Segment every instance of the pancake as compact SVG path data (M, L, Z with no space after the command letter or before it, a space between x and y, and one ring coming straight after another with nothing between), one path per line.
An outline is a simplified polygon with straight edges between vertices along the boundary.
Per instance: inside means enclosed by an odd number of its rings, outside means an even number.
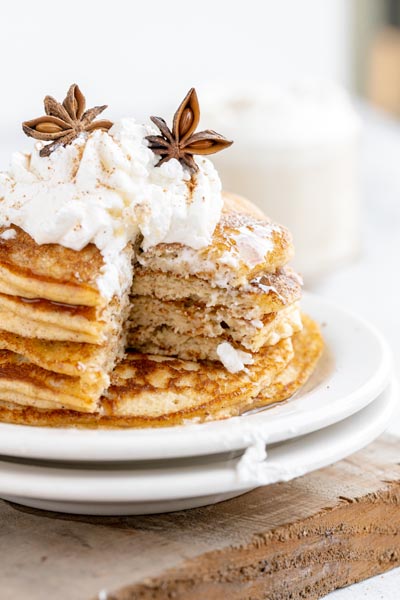
M184 273L190 276L195 276L219 287L229 286L235 288L242 286L259 275L265 273L274 273L276 269L286 264L293 257L293 245L291 236L286 228L275 224L267 218L261 219L254 216L233 211L223 212L214 232L211 244L198 250L179 244L169 244L161 243L138 254L137 259L140 265L148 271L180 275Z
M242 287L236 288L223 288L214 286L204 280L194 276L175 275L159 272L151 272L139 267L135 271L131 292L131 296L149 296L164 301L181 301L190 300L208 307L221 306L228 306L232 315L249 320L254 319L262 319L265 314L277 312L301 299L302 282L299 276L289 267L280 268L274 273L264 273Z
M7 422L40 426L62 427L67 426L94 428L149 427L169 426L185 423L190 420L199 422L238 415L247 410L287 399L303 385L315 367L323 347L323 341L317 325L308 317L303 316L304 329L291 339L283 340L273 347L268 347L260 352L254 365L249 366L247 372L231 374L215 363L185 361L177 359L149 356L131 353L114 371L107 396L102 399L102 413L88 414L58 410L40 410L36 408L19 406L7 400L0 401L0 420Z
M104 372L104 378L76 377L64 375L39 367L19 354L6 350L0 350L0 399L14 402L20 404L40 408L50 408L70 409L95 412L98 408L98 400L109 382Z
M250 360L252 355L245 348L239 344L230 342L226 338L222 337L191 336L177 333L167 326L164 326L157 329L151 330L145 330L141 328L130 330L128 337L128 343L130 347L145 354L156 354L162 356L178 357L187 360L195 361L199 360L220 361L220 357L218 353L219 346L225 342L229 343L231 347L238 351L246 352Z
M110 303L104 307L90 307L67 304L41 299L28 299L10 295L0 294L0 323L3 330L28 338L36 338L47 340L78 342L85 342L95 344L101 344L105 342L110 332L115 326L115 315L119 314L123 308L120 300L116 298Z
M293 325L286 323L272 331L270 336L266 335L266 339L259 339L253 344L257 347L253 354L249 353L249 348L231 340L229 336L208 337L199 335L181 334L164 325L158 328L135 328L130 330L127 338L129 347L146 354L156 354L166 356L173 356L190 360L202 360L217 361L221 360L219 352L221 344L228 342L236 350L247 354L249 358L256 356L264 347L273 346L281 340L291 337L295 331L301 330L302 325L300 316Z
M0 350L7 350L19 355L35 365L52 372L75 377L94 379L100 377L109 384L109 378L104 376L104 372L111 372L114 365L111 361L116 354L122 358L125 347L125 341L115 333L106 344L100 345L71 342L64 342L25 338L0 329Z
M9 228L0 227L0 293L28 298L40 298L62 303L71 304L86 306L103 306L106 302L99 290L96 281L104 265L102 255L95 245L90 244L78 252L57 244L37 244L30 236L17 226L13 226ZM15 231L11 238L9 231Z
M145 296L137 296L131 298L130 318L128 323L127 334L128 345L132 348L138 348L148 343L157 343L160 347L159 351L144 348L144 353L155 353L166 354L164 350L169 346L173 348L173 336L176 335L176 342L185 339L197 339L196 346L200 345L203 351L197 358L213 360L218 360L215 354L216 346L224 341L240 344L243 350L249 350L256 353L263 345L273 345L281 339L291 336L302 328L299 305L295 303L278 312L266 314L262 320L250 320L235 316L235 310L228 306L209 307L189 301L172 301L168 302ZM206 344L211 346L215 351L212 356L207 353L205 348ZM181 355L182 358L196 358L194 355ZM168 337L167 346L161 342Z

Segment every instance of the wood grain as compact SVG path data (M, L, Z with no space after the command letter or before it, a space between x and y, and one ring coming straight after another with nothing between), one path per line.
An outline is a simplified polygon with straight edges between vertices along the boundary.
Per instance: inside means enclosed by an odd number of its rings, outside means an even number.
M55 598L59 600L137 600L157 599L192 600L239 600L319 598L332 590L400 565L400 439L384 437L364 450L341 462L291 482L262 488L239 498L209 507L171 514L140 517L76 517L37 511L0 502L0 562L1 599L9 600Z

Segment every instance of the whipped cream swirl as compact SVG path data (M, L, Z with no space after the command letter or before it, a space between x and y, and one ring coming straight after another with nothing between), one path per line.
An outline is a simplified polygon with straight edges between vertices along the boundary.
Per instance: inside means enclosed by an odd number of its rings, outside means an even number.
M44 144L36 143L32 154L13 154L10 170L0 174L0 225L18 225L39 244L55 243L78 251L93 242L102 253L104 260L103 271L97 282L100 292L107 298L120 293L129 283L130 266L124 248L140 232L143 236L142 248L146 249L156 244L178 242L197 249L209 244L216 225L220 217L223 204L220 179L212 163L207 158L197 157L199 170L193 177L177 160L173 159L156 168L158 158L148 147L145 136L156 133L153 128L136 123L134 119L122 119L107 132L97 130L89 134L83 134L67 147L60 147L47 158L40 158L39 153Z

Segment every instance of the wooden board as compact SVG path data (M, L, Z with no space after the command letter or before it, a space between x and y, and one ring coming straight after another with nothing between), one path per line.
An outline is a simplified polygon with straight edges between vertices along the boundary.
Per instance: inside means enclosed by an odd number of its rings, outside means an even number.
M2 600L42 600L47 597L62 600L147 600L170 599L179 600L238 600L319 598L334 589L382 572L400 564L400 439L384 437L364 450L337 464L288 483L261 488L242 497L213 506L174 514L142 517L79 517L36 511L0 501L0 596Z

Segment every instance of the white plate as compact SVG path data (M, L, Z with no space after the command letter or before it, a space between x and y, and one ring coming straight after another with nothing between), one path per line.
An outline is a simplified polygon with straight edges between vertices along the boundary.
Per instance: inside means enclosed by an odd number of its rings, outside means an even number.
M174 511L206 505L230 498L260 486L289 480L337 461L364 447L384 431L398 403L398 387L394 382L373 402L352 416L334 425L294 440L283 442L268 449L266 457L263 443L249 448L239 457L220 460L194 459L193 465L187 461L173 460L144 465L140 463L118 463L111 468L79 468L75 462L61 466L55 462L42 464L34 461L19 462L15 459L0 461L0 496L18 503L48 510L82 514L114 515L119 514L143 514Z
M257 439L270 443L291 439L333 424L355 413L377 397L389 382L392 364L391 353L381 335L370 325L360 318L317 296L306 294L303 301L303 309L321 324L327 348L315 373L305 388L289 401L268 408L256 414L215 422L158 429L122 430L91 430L38 428L18 425L0 424L0 455L58 460L99 461L150 460L160 458L173 458L213 454L246 448Z

